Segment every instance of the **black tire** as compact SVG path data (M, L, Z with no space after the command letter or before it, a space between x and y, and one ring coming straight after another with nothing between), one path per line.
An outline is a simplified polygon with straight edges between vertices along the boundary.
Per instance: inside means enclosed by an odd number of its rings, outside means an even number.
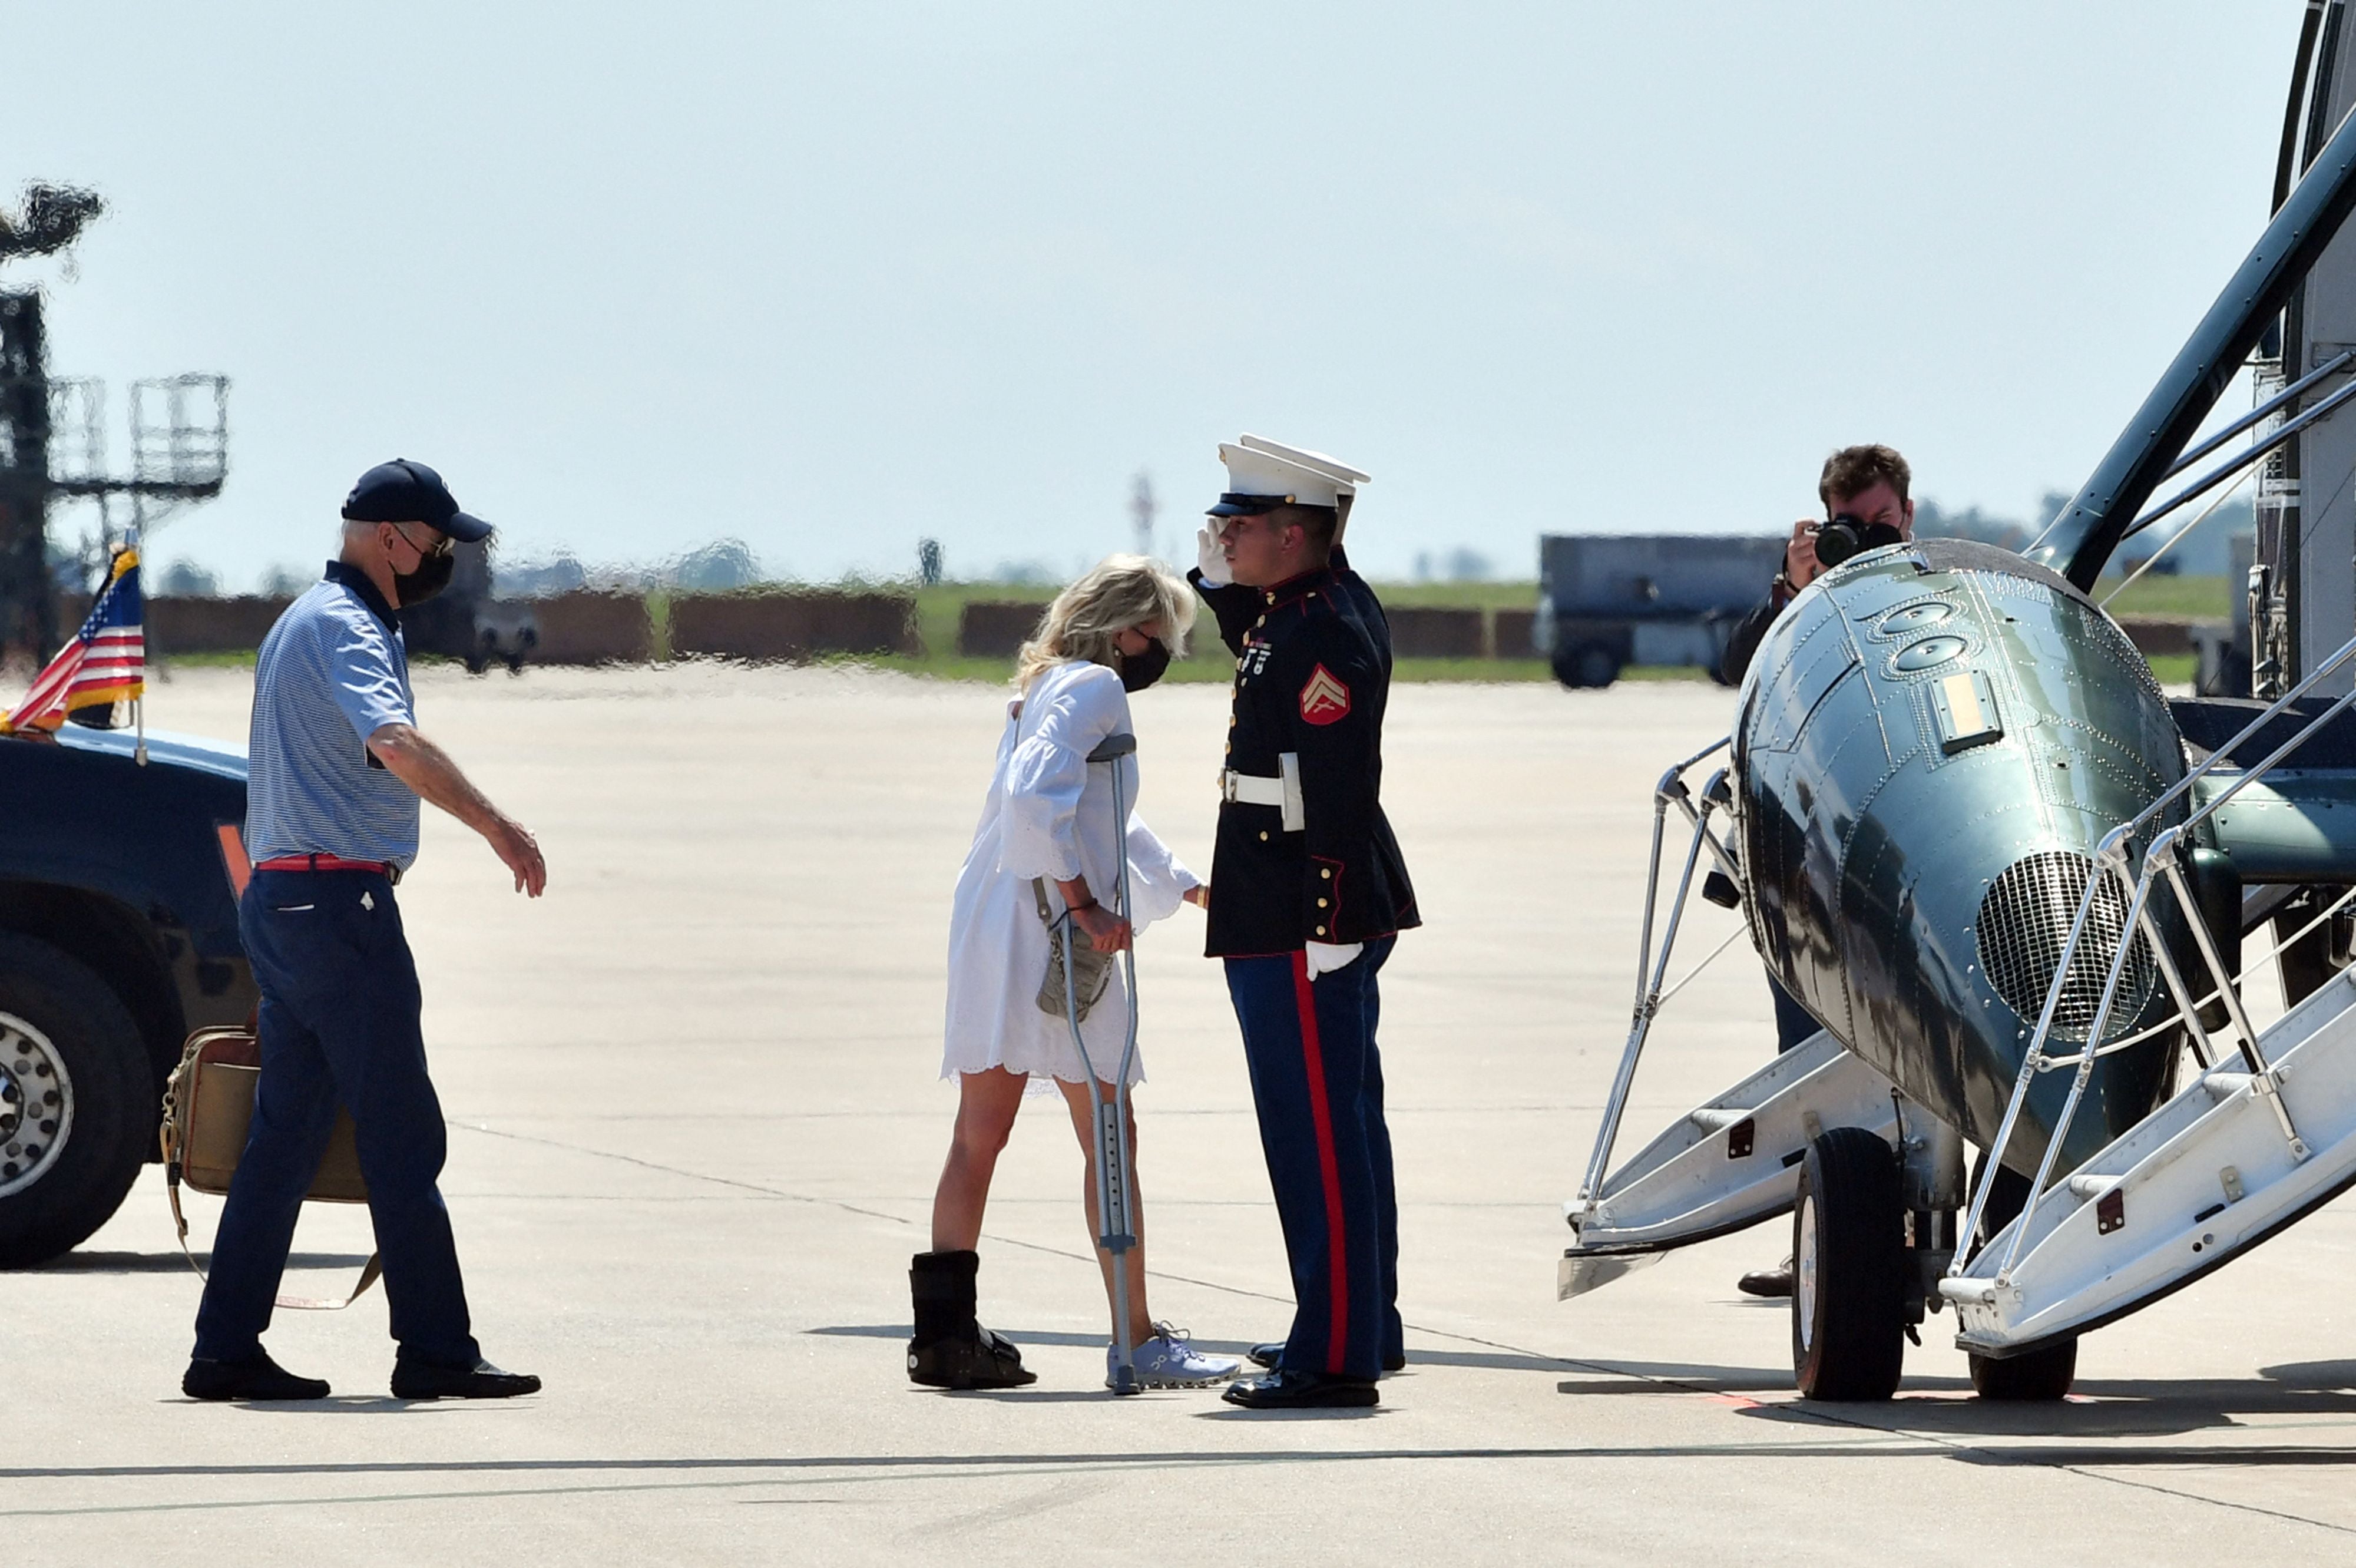
M1976 1394L1982 1399L2011 1402L2053 1402L2066 1398L2073 1383L2078 1339L2074 1337L2029 1354L2001 1359L1968 1355L1969 1373ZM2030 1179L2008 1166L1998 1172L1979 1230L1980 1244L2013 1220L2027 1205ZM1976 1168L1973 1185L1976 1187L1979 1173Z
M2074 1337L2025 1355L1998 1359L1972 1355L1968 1357L1972 1386L1979 1398L1991 1401L2026 1402L2054 1402L2068 1396L2074 1380L2078 1339Z
M1586 641L1557 652L1553 660L1553 668L1558 679L1564 686L1573 689L1601 689L1610 686L1619 676L1622 667L1620 658L1611 648L1601 642Z
M1896 1156L1887 1143L1863 1128L1835 1128L1814 1139L1806 1153L1794 1208L1793 1346L1796 1386L1803 1398L1826 1401L1886 1401L1899 1387L1904 1347L1904 1219Z
M0 932L0 1270L35 1266L74 1248L112 1218L135 1178L155 1135L160 1091L138 1028L115 993L90 969L46 942Z

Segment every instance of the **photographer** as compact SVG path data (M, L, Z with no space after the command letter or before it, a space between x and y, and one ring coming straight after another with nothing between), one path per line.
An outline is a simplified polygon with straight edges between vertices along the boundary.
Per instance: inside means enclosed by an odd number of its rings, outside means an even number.
M1771 624L1797 594L1828 568L1819 558L1818 543L1826 529L1839 524L1864 550L1912 538L1914 507L1909 496L1912 469L1898 451L1879 444L1841 448L1826 459L1818 490L1825 511L1824 521L1803 520L1794 523L1781 573L1772 580L1768 596L1740 622L1730 637L1720 666L1728 684L1740 684Z
M1728 684L1740 684L1773 620L1804 587L1851 553L1912 539L1915 508L1909 496L1911 470L1903 456L1885 445L1864 445L1842 448L1826 458L1818 483L1825 521L1802 520L1794 524L1782 570L1772 581L1768 596L1738 624L1728 643L1720 669ZM1817 1034L1820 1025L1775 979L1771 968L1767 977L1776 1017L1778 1052L1787 1050ZM1787 1297L1793 1291L1792 1260L1787 1258L1778 1266L1745 1273L1739 1282L1740 1291L1757 1296ZM1819 547L1829 532L1839 538L1840 551L1830 563L1820 559Z

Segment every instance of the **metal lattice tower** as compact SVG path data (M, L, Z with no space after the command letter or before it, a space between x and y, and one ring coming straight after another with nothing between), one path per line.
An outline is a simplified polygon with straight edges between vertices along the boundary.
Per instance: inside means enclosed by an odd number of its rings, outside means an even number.
M51 507L59 500L89 499L102 508L102 545L113 535L106 519L112 500L128 499L134 525L150 521L164 511L220 494L227 470L226 377L189 374L134 381L130 407L131 469L126 475L109 471L105 439L106 396L102 383L89 378L51 378L39 289L0 289L0 657L19 650L37 662L53 653L59 639L59 617L47 559ZM37 183L27 188L18 216L0 212L0 262L62 253L104 209L94 191Z

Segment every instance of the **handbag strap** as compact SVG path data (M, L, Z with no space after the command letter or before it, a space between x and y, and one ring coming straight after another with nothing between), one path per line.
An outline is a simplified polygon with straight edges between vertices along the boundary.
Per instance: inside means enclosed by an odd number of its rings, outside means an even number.
M382 1273L380 1252L372 1252L366 1262L357 1283L343 1300L292 1296L282 1293L274 1297L275 1306L296 1310L339 1311L352 1305L376 1283ZM184 1254L201 1281L209 1282L209 1274L188 1246L188 1227L180 1199L180 1173L178 1162L167 1154L166 1171L167 1197L176 1226L177 1238Z
M209 1274L188 1246L188 1226L180 1198L181 1168L177 1144L177 1101L185 1075L192 1070L198 1050L198 1036L192 1036L184 1054L180 1069L174 1072L167 1081L159 1132L168 1200L180 1248L200 1280L209 1283ZM371 1252L353 1290L342 1301L277 1294L275 1305L296 1310L343 1310L365 1294L382 1273L380 1253Z

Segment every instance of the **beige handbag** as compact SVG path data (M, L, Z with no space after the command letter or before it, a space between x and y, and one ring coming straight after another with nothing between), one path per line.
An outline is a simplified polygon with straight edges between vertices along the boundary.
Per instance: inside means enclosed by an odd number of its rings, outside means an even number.
M1059 1018L1067 1015L1067 1000L1061 925L1069 921L1068 912L1059 912L1050 902L1044 878L1032 881L1037 913L1048 929L1049 950L1045 973L1034 1003L1041 1011ZM1072 986L1068 1003L1078 1020L1085 1020L1095 1004L1102 997L1111 975L1114 955L1097 950L1074 922L1071 927Z
M169 1078L164 1098L160 1136L168 1198L180 1244L201 1278L206 1273L187 1246L187 1227L179 1197L181 1185L207 1194L226 1195L244 1148L255 1104L260 1070L259 1035L249 1026L201 1028L187 1038L181 1061ZM357 1155L356 1129L348 1112L341 1109L305 1201L366 1203L368 1195ZM277 1296L277 1305L303 1310L337 1310L348 1305L369 1289L381 1273L380 1258L371 1254L354 1290L343 1301Z

